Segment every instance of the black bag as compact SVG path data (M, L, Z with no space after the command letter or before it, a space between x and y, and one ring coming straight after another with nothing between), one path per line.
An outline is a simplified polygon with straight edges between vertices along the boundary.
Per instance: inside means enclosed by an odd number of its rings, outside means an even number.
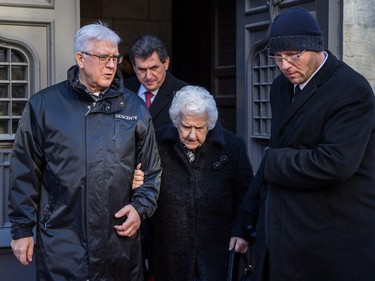
M227 281L250 281L253 270L253 268L249 261L247 254L249 253L244 254L236 253L234 249L233 248L230 252L229 264L228 268Z

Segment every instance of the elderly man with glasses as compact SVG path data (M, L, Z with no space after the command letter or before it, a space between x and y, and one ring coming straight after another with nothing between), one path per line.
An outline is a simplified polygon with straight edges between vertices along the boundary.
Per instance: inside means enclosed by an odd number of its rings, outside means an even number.
M257 259L253 281L301 281L368 281L374 279L375 273L375 112L374 93L365 78L343 62L338 60L331 52L324 50L322 33L316 20L307 10L300 8L290 8L275 18L270 31L269 52L282 73L274 81L270 91L272 114L271 139L261 164L242 205L248 213L248 229L256 233Z
M160 185L161 167L151 116L144 102L123 86L123 79L116 66L123 60L118 50L119 36L103 24L96 23L82 27L76 34L74 46L76 65L69 68L67 80L42 90L32 96L26 106L19 124L10 163L11 173L9 200L13 252L22 264L27 265L32 261L35 246L37 280L70 280L143 281L143 265L139 229L141 220L151 216L155 210ZM136 189L132 189L133 173L136 163L141 163L145 175L143 184ZM33 232L36 228L36 242L34 247Z

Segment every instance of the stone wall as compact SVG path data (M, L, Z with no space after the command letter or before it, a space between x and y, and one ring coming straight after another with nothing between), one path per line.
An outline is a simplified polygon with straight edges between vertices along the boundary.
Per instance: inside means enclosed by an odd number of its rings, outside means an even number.
M343 60L367 78L374 90L375 90L375 65L374 61L375 55L375 6L373 1L365 0L344 0L344 5L343 20L344 24L343 29Z

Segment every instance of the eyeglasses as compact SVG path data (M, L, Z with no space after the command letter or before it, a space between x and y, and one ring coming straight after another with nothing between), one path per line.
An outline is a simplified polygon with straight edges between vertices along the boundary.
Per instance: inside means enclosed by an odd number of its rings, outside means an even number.
M116 55L112 56L106 55L97 55L86 52L82 52L83 54L95 57L97 57L100 63L105 64L106 64L112 59L114 64L120 64L123 60L123 56L121 55Z
M269 56L269 58L273 60L277 63L282 63L283 60L285 60L289 62L290 63L295 63L299 62L300 58L304 53L307 50L303 50L302 52L295 54L288 55L284 56Z

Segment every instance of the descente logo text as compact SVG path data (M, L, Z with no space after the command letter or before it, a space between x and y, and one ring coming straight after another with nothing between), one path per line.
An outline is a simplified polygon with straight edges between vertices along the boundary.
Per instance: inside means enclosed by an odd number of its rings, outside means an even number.
M130 120L138 120L138 116L131 116L120 114L115 114L115 119L119 119Z

